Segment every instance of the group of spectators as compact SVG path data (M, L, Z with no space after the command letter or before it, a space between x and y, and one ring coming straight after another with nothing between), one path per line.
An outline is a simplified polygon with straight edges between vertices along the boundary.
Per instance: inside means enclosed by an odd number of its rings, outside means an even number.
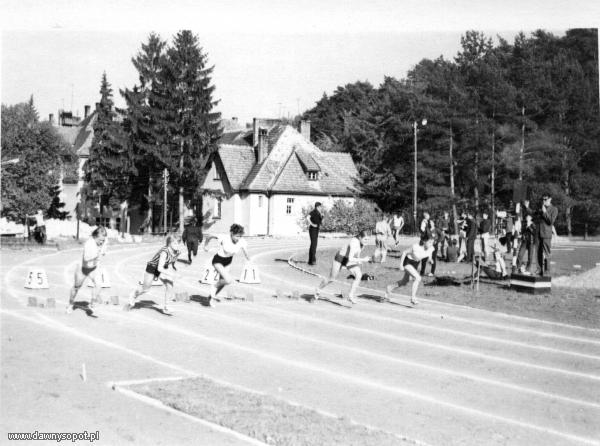
M490 215L486 212L477 215L470 211L462 212L455 225L448 212L444 212L435 222L428 212L424 212L419 228L421 238L434 239L434 262L431 268L431 275L435 274L435 260L440 258L450 262L474 262L476 254L476 243L480 242L480 249L477 254L484 263L493 262L503 277L507 275L503 254L512 253L512 273L549 275L551 271L551 239L555 232L554 225L558 212L557 208L551 204L552 197L548 194L544 194L539 209L532 209L529 199L515 205L514 213L507 213L502 219L502 224L497 226L494 232ZM425 262L421 269L421 274L425 273ZM456 235L455 226L459 230Z

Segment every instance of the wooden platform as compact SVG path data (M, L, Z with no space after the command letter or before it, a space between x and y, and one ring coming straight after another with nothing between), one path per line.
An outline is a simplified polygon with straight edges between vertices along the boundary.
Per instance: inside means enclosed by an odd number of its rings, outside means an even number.
M510 288L520 292L524 292L532 294L547 294L551 293L551 277L547 276L527 275L516 273L518 274L512 274L510 280Z

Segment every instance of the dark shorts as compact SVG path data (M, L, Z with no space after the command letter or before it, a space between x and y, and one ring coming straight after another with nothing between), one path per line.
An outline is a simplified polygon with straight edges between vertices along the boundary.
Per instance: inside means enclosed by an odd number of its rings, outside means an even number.
M212 262L213 265L217 264L220 264L225 267L229 266L232 262L233 257L222 257L217 254L213 257Z
M146 272L153 275L155 277L153 278L158 278L160 275L160 273L157 268L153 265L149 263L148 263L146 267Z
M420 261L411 259L407 256L404 260L403 265L404 266L410 265L417 269L421 262Z
M96 266L89 268L82 266L81 269L82 273L86 276L88 275L95 270L96 270L97 267Z
M335 257L335 261L339 262L342 266L346 267L348 263L349 260L348 257L342 255L338 253L336 253Z

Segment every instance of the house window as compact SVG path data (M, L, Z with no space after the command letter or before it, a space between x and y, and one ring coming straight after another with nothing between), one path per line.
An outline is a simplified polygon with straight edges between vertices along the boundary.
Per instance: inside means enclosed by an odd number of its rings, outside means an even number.
M309 171L307 172L308 176L308 180L310 180L314 181L318 180L318 171Z
M218 198L215 200L214 207L214 214L213 218L216 219L221 219L222 215L222 198Z
M294 202L294 198L287 198L286 213L288 215L292 213L292 207Z
M259 196L258 197L258 207L262 207L263 205L263 196L261 195Z
M221 176L218 168L217 167L216 162L214 165L214 180L221 180Z

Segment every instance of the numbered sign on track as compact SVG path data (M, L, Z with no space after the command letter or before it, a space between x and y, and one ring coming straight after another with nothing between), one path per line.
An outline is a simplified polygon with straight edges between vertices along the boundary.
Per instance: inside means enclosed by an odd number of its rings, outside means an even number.
M240 278L240 282L243 283L256 284L261 283L259 274L258 269L253 263L247 262L244 266Z
M202 268L201 273L200 282L206 284L215 284L219 279L219 274L211 263L208 263Z
M31 267L28 271L25 281L25 288L30 289L48 289L49 287L47 276L45 271L43 268Z
M101 288L109 288L112 286L111 285L108 273L104 268L99 268L98 272L96 274L96 279L98 282ZM93 281L88 280L88 287L92 287L94 286L92 282Z

